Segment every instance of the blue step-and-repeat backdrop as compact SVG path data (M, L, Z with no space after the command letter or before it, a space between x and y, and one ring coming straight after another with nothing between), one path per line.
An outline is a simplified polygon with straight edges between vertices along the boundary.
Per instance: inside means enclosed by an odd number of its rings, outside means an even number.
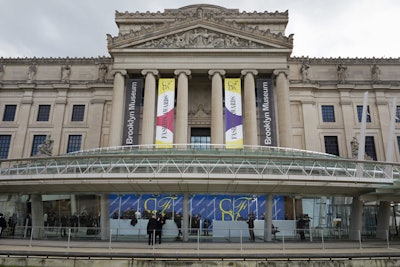
M189 197L189 213L192 217L200 214L203 219L207 218L211 220L228 221L235 221L248 218L249 213L254 213L256 219L262 219L265 212L266 196L230 195L200 195L193 195ZM123 217L123 214L132 214L139 211L142 217L146 217L149 214L155 211L165 214L171 214L178 213L183 214L183 195L158 195L146 194L142 195L128 194L123 195L110 195L110 218L114 218ZM273 220L284 220L284 196L275 196L273 199Z

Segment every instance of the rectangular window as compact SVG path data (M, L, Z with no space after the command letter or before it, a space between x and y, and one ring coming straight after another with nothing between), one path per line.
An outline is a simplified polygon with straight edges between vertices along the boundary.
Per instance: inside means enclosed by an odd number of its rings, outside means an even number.
M397 141L399 152L400 154L400 136L397 136Z
M335 118L334 107L333 105L323 105L321 106L322 114L322 118L323 122L335 122Z
M396 114L395 117L396 115L395 120L396 123L400 122L400 106L396 106Z
M85 105L73 105L73 108L71 121L83 121L84 119L85 109Z
M10 147L11 139L11 135L0 135L0 159L7 159L8 157Z
M362 114L363 106L358 105L357 108L358 122L360 122L361 124L362 118ZM370 111L369 104L367 107L367 113L366 122L369 123L371 122Z
M68 153L76 151L79 151L81 149L81 145L82 135L69 135L68 141L67 152Z
M191 130L191 134L190 141L192 150L193 149L208 149L210 148L211 140L211 135L210 128L192 128Z
M374 137L372 136L366 136L365 143L365 155L369 156L373 160L377 161L376 149L375 148Z
M325 136L324 138L325 148L325 152L329 154L333 154L334 155L339 156L339 151L338 140L337 136Z
M37 117L37 121L49 121L50 111L51 106L49 105L39 105Z
M14 121L16 112L16 105L5 105L5 107L3 117L3 121Z
M46 139L46 135L34 135L33 138L33 140L31 152L31 156L37 155L38 153L38 147L41 143L42 145Z

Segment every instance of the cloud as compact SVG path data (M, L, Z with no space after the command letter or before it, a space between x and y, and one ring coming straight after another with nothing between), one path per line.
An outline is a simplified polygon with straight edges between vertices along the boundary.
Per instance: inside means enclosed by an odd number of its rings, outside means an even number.
M180 0L167 2L160 0L147 1L117 0L83 0L79 1L29 0L0 0L0 57L26 56L31 57L86 57L108 55L106 39L106 34L117 35L118 28L114 21L115 10L134 12L158 11L162 12L166 9L198 4L198 0ZM383 0L379 1L367 0L340 0L332 1L310 0L295 1L291 0L268 0L264 1L254 0L245 1L241 0L204 0L200 3L218 5L228 8L236 8L242 11L251 12L278 11L283 12L289 9L289 23L285 34L295 33L293 56L327 57L398 57L400 38L395 31L397 25L399 25L400 1L394 0Z

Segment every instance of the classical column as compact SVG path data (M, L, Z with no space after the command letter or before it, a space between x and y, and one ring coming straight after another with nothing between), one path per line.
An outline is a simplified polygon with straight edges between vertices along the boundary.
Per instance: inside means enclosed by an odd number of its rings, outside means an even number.
M272 194L268 194L266 197L266 206L264 220L264 241L270 242L271 240L272 242L272 219L273 213L272 215L273 205L273 196Z
M32 227L32 234L33 238L38 238L43 236L44 234L44 229L43 208L42 195L38 194L32 194L31 197Z
M189 70L175 70L174 74L178 77L177 92L177 104L176 117L175 140L175 144L188 144L188 82L189 76L192 72Z
M110 225L109 212L110 208L109 203L109 198L108 194L102 194L100 197L100 222L101 236L101 240L108 240L110 236Z
M362 220L363 204L361 200L357 197L353 197L351 208L350 222L349 233L349 239L352 240L359 240L360 236L359 237L359 233L362 229Z
M376 237L380 239L386 239L387 237L387 231L389 230L389 226L391 213L391 209L390 202L386 201L380 201L377 219L376 233Z
M183 206L182 225L183 241L188 241L189 233L189 195L188 193L184 193L183 197Z
M114 79L113 96L112 101L111 120L109 140L109 146L120 146L122 143L122 130L124 115L124 95L125 79L123 76L127 74L126 70L115 70Z
M289 86L287 78L288 74L288 70L284 69L278 69L273 72L276 77L276 85L277 107L278 117L279 141L281 147L287 147L292 148L292 142L291 119L290 115L291 111L290 104Z
M223 110L223 83L222 76L226 74L224 70L209 70L209 74L212 80L211 107L211 115L212 113L211 122L211 143L215 145L216 144L220 145L224 143L224 133Z
M141 141L141 145L153 145L155 142L154 138L155 126L155 122L156 110L155 112L156 104L156 77L159 73L158 70L143 70L142 73L145 77L144 99L143 112Z
M256 100L255 87L255 81L254 76L259 73L255 70L242 70L240 75L244 76L244 114L243 118L244 140L244 145L248 145L253 146L258 145L257 134Z

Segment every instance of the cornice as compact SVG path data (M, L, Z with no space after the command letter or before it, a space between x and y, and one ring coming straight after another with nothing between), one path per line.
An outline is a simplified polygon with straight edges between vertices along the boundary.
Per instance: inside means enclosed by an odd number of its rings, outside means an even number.
M168 18L173 18L179 16L193 16L197 15L197 11L199 8L203 10L203 15L207 17L210 13L214 13L216 15L221 15L227 17L248 18L252 18L283 19L288 19L288 11L282 12L274 11L276 12L270 12L266 11L262 12L248 12L244 11L240 12L239 9L230 9L215 5L200 4L198 5L192 5L186 6L176 9L165 9L164 12L150 12L148 11L144 13L139 11L135 12L127 12L129 11L122 12L116 11L115 16L116 20L121 19L128 19L132 18L137 19L149 18L147 19Z
M288 13L278 13L280 12L270 13L266 12L262 13L245 13L247 12L240 13L235 9L227 9L216 6L208 5L193 5L181 9L167 10L163 13L158 12L156 13L127 13L120 13L116 10L116 21L118 25L120 23L141 25L140 29L136 31L132 30L124 34L120 32L118 36L112 37L109 33L107 36L108 48L111 49L128 43L131 41L147 39L151 40L150 36L161 37L173 29L180 29L194 25L216 25L223 28L233 30L241 34L245 35L250 33L254 36L262 37L262 39L273 40L290 47L293 47L293 35L285 36L281 33L273 33L270 29L262 30L256 25L251 25L258 22L266 25L272 23L267 20L273 18L285 19L282 23L287 24ZM245 17L251 18L252 17L263 18L264 21L251 20L247 21ZM161 16L165 19L162 21L158 20Z
M398 58L374 58L376 57L368 58L340 58L342 57L334 58L323 58L325 57L320 58L298 57L293 57L289 58L288 63L302 63L306 61L311 64L313 63L322 65L325 64L329 65L334 64L338 64L342 63L349 64L400 64L400 57Z
M5 58L1 57L0 60L0 65L3 64L7 65L8 64L32 64L30 63L35 62L38 64L56 64L54 65L70 63L71 64L102 64L100 63L112 64L113 62L113 58L111 57L101 57L93 58L95 57L87 58L72 58L68 57L62 58L63 57L55 58L52 57L48 58L43 58L45 57L39 58L34 57L32 58L27 57L23 58L18 57L16 58Z

